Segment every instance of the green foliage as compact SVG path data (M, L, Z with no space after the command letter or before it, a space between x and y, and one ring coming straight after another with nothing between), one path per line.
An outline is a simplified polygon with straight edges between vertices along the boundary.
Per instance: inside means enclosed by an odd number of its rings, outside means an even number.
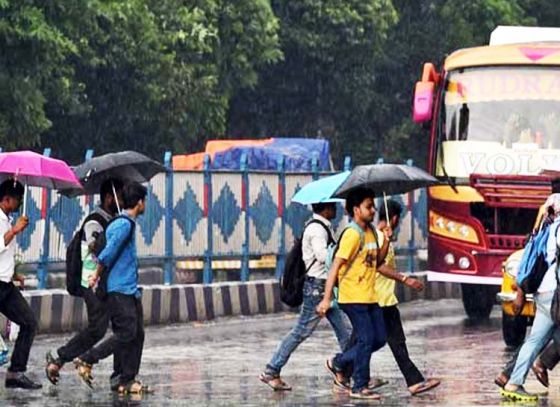
M560 10L553 0L297 0L62 0L0 0L0 144L4 149L52 147L56 155L74 162L81 161L85 148L94 148L97 154L112 150L135 149L159 158L166 148L178 153L198 151L207 139L220 137L321 136L331 140L336 163L340 163L343 155L351 154L356 162L370 162L382 155L396 161L411 157L421 165L426 158L427 132L411 122L410 106L414 82L418 79L423 61L441 62L452 50L486 43L493 28L498 24L557 26Z

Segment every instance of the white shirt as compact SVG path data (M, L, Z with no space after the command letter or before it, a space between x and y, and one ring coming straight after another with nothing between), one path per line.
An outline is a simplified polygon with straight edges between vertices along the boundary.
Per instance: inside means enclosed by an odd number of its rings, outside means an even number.
M319 279L326 279L328 272L325 268L325 264L328 253L328 241L329 241L327 232L323 226L316 223L312 223L305 228L302 240L302 256L307 270L308 268L307 276ZM330 221L323 217L315 213L312 218L318 220L330 229L331 236L334 236L332 230Z
M547 242L547 259L548 264L551 264L546 272L540 285L537 291L538 293L542 293L556 290L557 283L555 274L557 269L557 265L556 262L552 263L556 258L557 251L560 246L560 229L557 234L557 231L560 226L560 217L557 217L550 226L550 230Z
M4 211L0 209L0 280L7 283L11 282L14 274L15 266L15 236L7 246L5 244L4 235L12 229L12 219L4 213Z

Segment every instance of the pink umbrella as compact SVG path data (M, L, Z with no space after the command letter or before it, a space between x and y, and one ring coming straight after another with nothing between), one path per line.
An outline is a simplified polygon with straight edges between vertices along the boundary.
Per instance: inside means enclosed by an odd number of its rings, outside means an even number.
M32 186L43 187L53 189L65 189L75 187L81 188L81 184L70 167L64 161L52 158L30 151L18 151L14 152L0 153L0 182L8 178L13 178L21 182L26 186ZM25 204L26 200L24 197L24 206L23 213L25 213Z

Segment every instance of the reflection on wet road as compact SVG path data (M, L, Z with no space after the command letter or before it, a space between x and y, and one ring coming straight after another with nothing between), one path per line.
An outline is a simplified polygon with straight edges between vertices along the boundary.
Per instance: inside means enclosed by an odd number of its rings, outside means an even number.
M283 371L283 378L294 387L292 392L275 393L258 381L258 376L271 356L280 339L289 329L295 320L295 314L280 315L219 320L212 323L181 325L147 329L141 375L141 379L155 388L156 394L144 397L140 400L120 399L110 393L108 381L111 367L111 360L104 361L94 371L97 387L91 391L78 380L72 365L65 366L59 386L51 386L43 377L45 351L62 343L69 336L43 336L38 338L32 350L30 372L43 380L44 390L34 392L0 389L0 406L94 406L117 405L166 406L193 405L244 405L259 406L328 405L347 406L360 404L343 396L332 394L330 377L324 367L324 362L336 349L335 340L328 324L323 322L313 336L299 347ZM408 393L403 379L387 346L376 353L372 361L372 375L389 380L389 384L379 389L383 396L381 404L398 406L467 405L502 405L493 378L508 358L501 336L499 308L495 309L490 320L481 324L471 324L465 319L461 303L456 300L420 301L400 305L411 356L425 376L436 376L443 380L442 385L434 391L423 396L411 397ZM559 383L560 378L556 372L551 372L551 392L539 405L560 405ZM545 391L530 373L527 390ZM0 379L3 384L5 368L1 368Z

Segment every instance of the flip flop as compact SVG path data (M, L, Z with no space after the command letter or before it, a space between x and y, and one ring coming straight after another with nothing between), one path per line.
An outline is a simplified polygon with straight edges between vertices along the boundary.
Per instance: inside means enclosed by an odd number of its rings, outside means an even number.
M409 390L411 394L411 395L415 396L430 390L436 387L441 383L439 379L430 378L416 385L410 387L418 386L413 390Z
M46 355L46 360L47 364L45 370L46 376L50 383L54 385L58 385L59 380L60 376L60 371L62 364L59 359L55 358L49 350ZM48 367L52 365L56 366L56 369Z
M388 381L380 378L373 378L375 379L371 379L368 385L368 389L373 390L381 387L384 386L389 383Z
M333 378L334 384L340 387L350 390L350 386L347 384L338 380L337 375L339 373L335 368L332 362L332 359L327 359L325 366L326 368L331 374Z
M358 399L371 400L379 400L381 399L381 395L367 388L365 388L358 392L354 392L354 391L350 392L350 398Z
M292 390L292 387L282 380L279 375L272 375L264 372L259 375L259 380L267 385L272 389L275 391L288 391ZM275 385L270 382L275 379L279 379L279 383Z

